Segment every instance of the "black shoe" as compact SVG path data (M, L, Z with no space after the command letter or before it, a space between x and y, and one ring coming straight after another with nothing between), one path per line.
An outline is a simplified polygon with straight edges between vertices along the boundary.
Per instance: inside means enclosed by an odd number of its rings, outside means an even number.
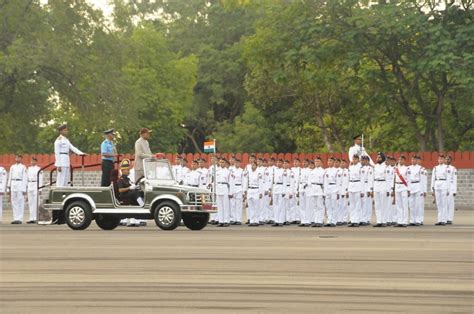
M225 223L224 222L223 227L228 227L231 225L229 223Z
M438 225L443 225L445 224L441 222L438 222L434 224L440 226Z
M278 227L280 225L277 223L275 223L270 226L274 227Z
M299 224L298 227L306 227L306 224Z
M258 225L263 225L266 223L263 221L259 221Z
M10 223L12 224L22 224L22 221L16 220L15 220Z
M283 225L290 225L290 222L286 221Z
M140 221L139 224L139 226L144 227L142 226L147 226L147 222L145 221Z
M311 226L314 227L319 228L323 227L323 224L319 223L318 223L315 224Z
M36 220L29 220L31 221L27 221L27 224L36 224Z
M336 224L331 224L333 223L330 224L326 224L326 227L336 227Z
M337 222L336 225L339 226L343 224L342 222Z
M224 227L224 224L223 223L219 223L215 226L220 227Z
M446 224L451 225L453 224L453 222L448 220Z
M238 225L242 225L242 223L240 222L236 222L233 224Z
M415 223L415 226L421 226L421 224L419 223Z
M382 227L382 224L378 223L374 225L372 226L374 227Z
M417 226L415 225L417 224L413 223L408 224L411 226Z
M368 224L366 222L362 222L361 221L360 226L365 226Z
M275 222L273 220L269 220L268 223L269 224L274 224Z
M381 226L382 227L387 227L387 224L386 223L382 223Z
M408 227L406 225L402 224L398 224L394 227L398 227L401 228Z
M349 227L358 227L361 225L357 223L352 223L347 226Z
M300 220L296 220L295 223L296 224L300 224L302 222Z

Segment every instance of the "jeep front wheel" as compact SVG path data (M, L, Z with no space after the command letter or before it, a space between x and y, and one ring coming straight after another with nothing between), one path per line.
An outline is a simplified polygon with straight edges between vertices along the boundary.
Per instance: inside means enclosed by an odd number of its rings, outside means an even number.
M116 228L120 223L121 218L112 215L96 214L95 217L96 224L102 229L105 230L112 230Z
M154 211L154 219L156 224L160 229L165 230L173 230L178 227L181 220L181 212L179 207L177 204L170 202L163 202L158 205Z
M207 213L183 213L183 221L186 227L191 230L200 230L204 228L208 223L209 219L209 214Z
M67 224L71 229L76 230L83 230L87 228L91 224L93 216L92 211L88 203L81 201L75 201L68 205L65 212L65 219Z

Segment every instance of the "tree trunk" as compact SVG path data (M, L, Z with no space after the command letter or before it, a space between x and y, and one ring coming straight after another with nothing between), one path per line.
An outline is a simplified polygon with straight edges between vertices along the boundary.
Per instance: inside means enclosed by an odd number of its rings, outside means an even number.
M445 148L444 145L444 135L442 121L442 113L444 105L444 94L440 94L438 95L437 104L436 114L437 128L437 140L438 150L439 152L443 152Z
M318 126L321 130L323 135L323 138L327 147L329 152L333 153L334 151L334 147L331 136L330 135L329 129L324 123L322 116L322 111L320 106L318 102L316 100L316 111L315 118Z

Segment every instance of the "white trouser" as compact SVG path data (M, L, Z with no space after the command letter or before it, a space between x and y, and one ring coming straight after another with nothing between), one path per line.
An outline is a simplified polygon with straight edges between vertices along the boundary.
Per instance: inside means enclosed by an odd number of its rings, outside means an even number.
M449 216L447 200L448 198L447 193L449 192L446 190L435 190L436 206L437 204L438 214L438 222L442 222L446 223L448 220Z
M424 221L424 214L425 198L424 193L421 193L421 195L419 199L418 198L419 205L418 203L419 208L417 220L419 223L423 223Z
M408 223L408 191L399 191L397 192L396 193L396 197L397 217L397 223L400 224L407 225Z
M3 218L3 195L0 195L0 223L2 222Z
M409 199L410 220L410 223L421 223L420 218L420 210L422 210L420 207L420 203L419 199L423 197L421 192L414 192L410 194Z
M270 194L268 195L264 195L263 198L265 200L265 204L266 218L265 220L273 220L273 208L271 204L272 198Z
M379 224L386 223L388 220L388 207L389 197L387 196L387 192L383 191L374 192L375 211L376 215L376 223Z
M12 191L11 194L11 200L13 215L13 220L16 220L23 221L24 212L25 198L22 191Z
M275 223L283 223L284 221L285 215L283 198L282 194L273 194L273 207L274 219Z
M448 221L453 221L454 217L454 208L455 210L454 201L454 197L452 192L451 191L447 197L447 201L448 215Z
M230 213L230 220L233 221L238 222L242 222L242 218L243 200L243 192L239 192L234 194L230 201L231 212Z
M360 223L361 203L361 192L349 192L350 212L350 219L351 223Z
M267 214L266 211L266 200L262 195L262 198L259 198L258 201L258 207L257 211L258 215L258 220L264 222L266 219Z
M59 187L69 186L70 176L70 167L61 167L61 171L57 171L56 186Z
M391 222L393 223L397 221L397 208L395 203L394 202L394 198L391 196L389 199L389 222Z
M338 222L347 222L347 215L346 213L348 200L346 196L345 195L341 195L339 200L338 203Z
M313 211L311 207L311 196L305 195L304 198L305 198L304 205L304 210L301 216L301 223L304 224L309 224L313 222L312 220L313 218Z
M333 193L326 195L325 204L326 204L327 218L327 222L331 224L336 224L338 219L337 214L337 208L338 202L337 197L337 193Z
M282 198L282 211L281 216L282 214L281 220L284 222L288 221L288 213L290 212L291 200L287 194L286 196Z
M304 192L300 192L299 197L299 209L298 207L299 213L299 220L302 222L305 218L304 219L306 212L306 196Z
M38 191L36 190L28 190L27 194L28 196L29 216L29 220L32 221L36 221L37 219L38 199Z
M257 198L252 197L247 199L248 201L248 205L249 221L251 224L258 223L259 221L259 210L260 200L257 196Z
M372 213L372 198L368 196L367 197L367 192L363 192L364 196L362 197L361 198L361 203L360 220L363 222L370 222Z
M322 224L324 219L324 203L323 196L321 195L313 195L308 198L308 204L307 204L311 211L311 222L317 223L318 224Z
M285 221L292 221L296 219L294 219L295 199L294 194L293 197L291 199L287 196L288 198L286 202L286 214Z
M217 215L219 223L229 223L230 221L230 204L228 195L217 195L217 205L218 211Z

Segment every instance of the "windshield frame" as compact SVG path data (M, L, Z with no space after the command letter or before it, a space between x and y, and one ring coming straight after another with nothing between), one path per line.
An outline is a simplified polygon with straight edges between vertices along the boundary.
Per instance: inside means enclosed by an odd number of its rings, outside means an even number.
M158 182L174 183L176 182L174 176L171 166L168 160L166 159L147 158L143 160L143 166L145 179L149 181L156 182L160 181ZM150 170L154 170L150 169L150 165L154 163L158 163L163 164L163 168L165 164L167 170L168 168L169 178L165 178L149 177L149 172ZM155 166L154 168L155 174L158 167L159 166Z

